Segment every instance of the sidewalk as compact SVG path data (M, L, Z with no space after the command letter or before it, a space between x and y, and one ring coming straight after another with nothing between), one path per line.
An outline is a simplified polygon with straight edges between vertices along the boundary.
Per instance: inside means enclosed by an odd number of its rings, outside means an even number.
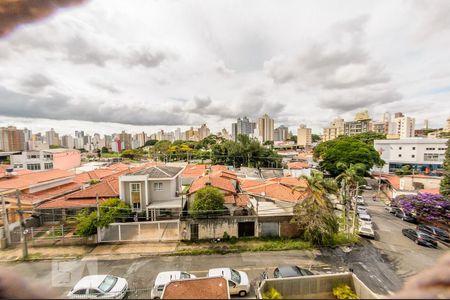
M29 247L28 251L29 257L27 258L31 260L48 259L72 259L79 258L83 256L93 250L93 246L55 246L51 247ZM7 262L21 260L22 258L22 250L21 245L17 247L0 250L0 262Z

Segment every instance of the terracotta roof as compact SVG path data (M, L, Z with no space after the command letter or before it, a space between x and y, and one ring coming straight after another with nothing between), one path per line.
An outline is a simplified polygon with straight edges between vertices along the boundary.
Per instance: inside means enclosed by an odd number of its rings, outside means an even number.
M51 200L44 203L38 206L38 209L48 209L69 208L81 208L96 207L96 199L89 198L85 199L82 198L78 199L71 199L59 198L57 199ZM106 200L108 199L104 198L99 198L99 203L101 203Z
M181 175L181 176L186 177L197 177L202 176L206 173L207 169L207 165L203 164L193 165L194 164L190 164L186 166Z
M162 299L229 299L228 283L226 279L222 277L207 277L203 278L189 279L170 281L166 286L163 292Z
M240 185L241 189L244 189L255 186L260 186L258 185L264 184L264 181L260 181L251 179L245 179L239 178Z
M278 182L289 187L294 187L299 186L306 187L306 181L302 179L299 179L295 177L289 176L283 176L285 177L272 178L267 180Z
M242 189L248 193L269 198L271 199L292 202L296 202L299 200L303 200L306 196L306 192L293 191L293 189L279 183L271 181L268 181L263 184L245 188Z
M211 167L211 171L227 171L228 169L228 167L224 165L212 165Z
M235 180L237 180L237 176L234 172L227 170L223 171L215 171L210 173L210 176L214 176L216 177L218 176L224 178Z
M62 178L74 176L74 174L64 170L53 169L45 171L38 172L34 172L25 174L17 175L11 178L0 180L0 189L24 189L28 188L32 185Z
M246 207L250 200L249 196L245 194L238 194L236 197L236 205L240 207Z
M384 174L382 174L381 177L385 179L396 189L400 189L400 177L396 175Z
M189 189L189 194L191 194L210 184L210 185L219 189L225 191L233 193L236 193L236 190L234 186L230 180L222 177L221 176L217 176L205 175L207 176L200 177L193 181Z
M74 182L66 184L48 189L39 192L33 193L21 193L22 198L21 198L24 203L31 204L37 204L40 202L51 199L59 197L72 192L80 190L82 184Z
M305 162L290 162L287 164L289 169L301 169L310 168L310 167L309 163Z

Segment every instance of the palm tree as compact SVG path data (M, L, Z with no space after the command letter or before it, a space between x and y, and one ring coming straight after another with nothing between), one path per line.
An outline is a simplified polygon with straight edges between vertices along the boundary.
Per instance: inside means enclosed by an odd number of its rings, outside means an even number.
M291 223L296 224L302 234L303 238L315 244L322 245L329 243L332 239L333 235L337 233L339 228L337 220L334 214L330 200L329 195L336 194L338 190L336 182L332 179L325 179L322 173L314 170L310 176L300 176L299 179L303 179L306 184L297 186L292 191L299 191L307 193L305 199L296 205Z
M316 171L312 171L311 176L302 175L298 178L305 181L305 185L301 185L294 187L293 191L306 192L307 196L306 198L311 198L312 202L323 208L331 208L331 203L329 197L329 195L337 194L338 190L338 187L335 180L329 179L324 178L323 173Z
M341 188L341 199L344 206L344 230L348 230L347 226L348 214L350 207L351 200L358 195L359 189L359 185L365 183L364 175L366 171L366 168L364 164L352 164L348 165L344 163L338 163L337 166L340 169L345 169L342 173L336 177L336 181L340 184ZM357 218L354 215L353 222Z

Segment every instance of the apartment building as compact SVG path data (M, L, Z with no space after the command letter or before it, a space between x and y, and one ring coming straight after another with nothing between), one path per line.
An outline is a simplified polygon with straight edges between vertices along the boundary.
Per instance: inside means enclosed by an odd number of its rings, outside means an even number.
M385 140L375 140L374 145L375 149L380 153L381 159L385 161L385 164L382 169L382 173L391 173L405 165L409 165L418 172L425 173L429 173L443 168L443 164L447 147L446 145L447 141L446 139L414 138L406 138L408 139Z
M324 143L325 141L332 140L338 137L339 136L344 134L344 126L345 122L344 119L340 118L336 118L330 123L329 127L325 128L324 128L322 141L323 139Z
M354 121L346 122L344 124L344 135L350 136L358 134L367 132L372 131L372 124L371 120L367 111L361 111L363 112L359 112L355 115L355 119Z
M244 135L248 135L252 137L253 137L256 126L256 122L250 122L248 118L245 115L242 119L238 118L236 123L232 123L232 136L233 140L237 140L238 135L242 134Z
M414 137L415 135L415 119L410 117L405 116L403 113L396 113L394 119L396 133L400 139Z
M282 125L277 128L274 129L274 141L284 141L288 139L289 137L289 132L288 127Z
M73 149L47 149L49 150L31 151L25 151L19 154L12 155L10 156L11 164L15 170L22 170L39 171L52 169L69 170L81 166L81 156L80 151Z
M0 127L0 151L10 152L11 151L21 151L25 150L25 139L23 130L17 129L17 128L13 126L10 126L6 127Z
M274 130L274 120L270 118L267 114L265 114L260 118L258 120L258 130L259 140L263 143L267 141L272 141L274 140L273 136Z
M307 147L312 145L312 132L311 128L307 128L306 125L302 124L297 130L297 144L298 146Z

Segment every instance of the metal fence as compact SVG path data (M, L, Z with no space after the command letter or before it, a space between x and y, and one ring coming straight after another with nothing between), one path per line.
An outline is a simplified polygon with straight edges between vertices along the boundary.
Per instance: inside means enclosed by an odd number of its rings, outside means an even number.
M167 220L165 221L139 222L129 223L115 223L111 224L107 227L100 229L98 240L100 242L111 242L134 241L176 241L180 239L179 232L179 220Z
M25 230L25 236L28 242L32 245L45 245L68 244L85 244L96 241L90 241L89 238L79 236L75 235L75 227L71 226L61 225L54 225L56 226L44 227L30 227ZM14 245L21 243L21 235L20 228L16 228L16 229L10 232L11 240L11 244Z

